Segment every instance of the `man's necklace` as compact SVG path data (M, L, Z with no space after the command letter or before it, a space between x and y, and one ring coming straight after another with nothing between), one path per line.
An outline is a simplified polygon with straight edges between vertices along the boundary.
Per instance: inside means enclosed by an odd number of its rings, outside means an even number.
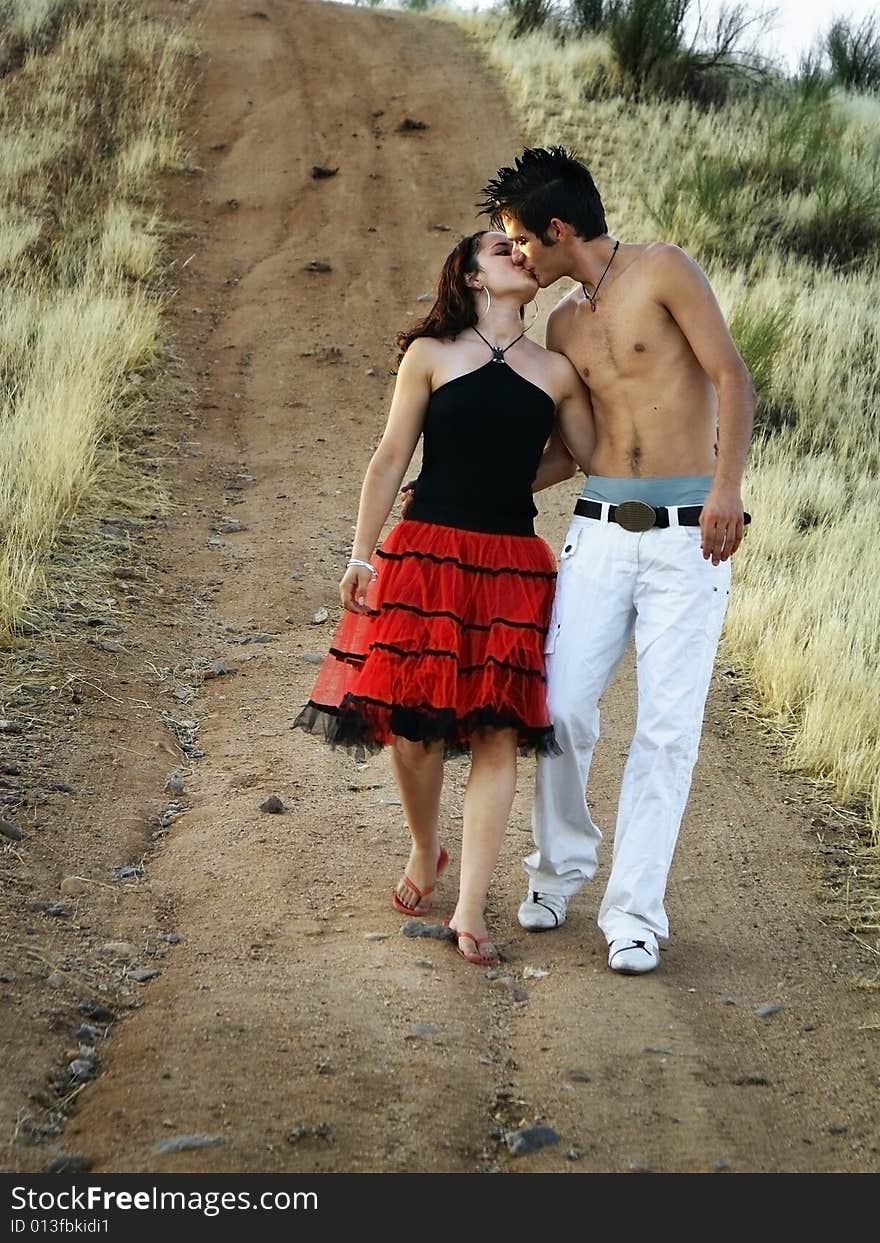
M582 281L582 288L586 299L591 305L592 312L596 312L596 298L600 287L610 267L614 257L620 245L620 241L618 239L615 244L608 262L595 287L592 295L586 290L586 286Z

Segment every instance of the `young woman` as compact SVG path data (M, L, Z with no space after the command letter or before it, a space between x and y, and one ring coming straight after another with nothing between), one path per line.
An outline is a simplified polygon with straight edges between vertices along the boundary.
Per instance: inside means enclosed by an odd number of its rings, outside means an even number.
M449 857L437 838L444 756L468 750L472 760L464 801L459 897L449 924L464 959L485 966L500 961L483 919L486 897L515 792L517 751L546 753L556 747L545 698L544 653L556 577L553 553L534 531L532 493L574 474L574 459L587 470L593 446L593 422L587 392L567 358L535 345L524 335L522 309L537 294L537 281L512 259L512 245L502 232L486 231L462 239L444 263L435 304L424 320L397 337L402 355L387 425L364 478L353 550L339 590L346 613L297 725L312 731L320 722L329 742L372 751L387 743L413 843L408 864L391 898L395 909L409 916L421 916ZM424 461L405 514L377 550L376 545L421 435Z

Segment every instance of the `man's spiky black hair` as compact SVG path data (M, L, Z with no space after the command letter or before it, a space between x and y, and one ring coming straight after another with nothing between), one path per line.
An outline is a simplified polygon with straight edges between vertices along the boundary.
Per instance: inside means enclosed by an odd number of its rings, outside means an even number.
M478 205L481 213L489 216L493 227L502 228L504 215L516 218L531 232L543 240L551 220L555 218L568 222L580 237L590 240L608 232L602 201L591 174L576 154L559 145L548 148L527 148L515 160L513 166L502 167L483 189L484 198Z

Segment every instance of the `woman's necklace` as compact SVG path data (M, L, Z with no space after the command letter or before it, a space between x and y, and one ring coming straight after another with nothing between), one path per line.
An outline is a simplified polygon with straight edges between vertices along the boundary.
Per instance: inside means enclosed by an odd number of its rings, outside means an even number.
M582 281L582 288L586 299L591 305L592 312L596 312L596 297L600 287L610 267L614 257L620 245L620 241L618 239L615 244L608 262L595 287L592 295L588 292L584 283Z
M492 357L490 361L494 362L505 363L504 354L525 335L525 330L504 348L492 344L480 331L474 324L473 329L477 334L489 347L492 352Z

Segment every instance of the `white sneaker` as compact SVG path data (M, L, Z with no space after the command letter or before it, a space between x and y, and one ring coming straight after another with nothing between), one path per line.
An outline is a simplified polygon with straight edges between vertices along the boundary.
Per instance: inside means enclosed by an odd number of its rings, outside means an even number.
M608 964L611 969L623 974L641 974L655 970L659 964L659 949L652 937L650 940L642 939L621 939L610 942Z
M530 889L526 898L519 907L518 920L521 926L530 931L552 930L561 926L565 922L568 900L565 896L557 894L540 893Z

